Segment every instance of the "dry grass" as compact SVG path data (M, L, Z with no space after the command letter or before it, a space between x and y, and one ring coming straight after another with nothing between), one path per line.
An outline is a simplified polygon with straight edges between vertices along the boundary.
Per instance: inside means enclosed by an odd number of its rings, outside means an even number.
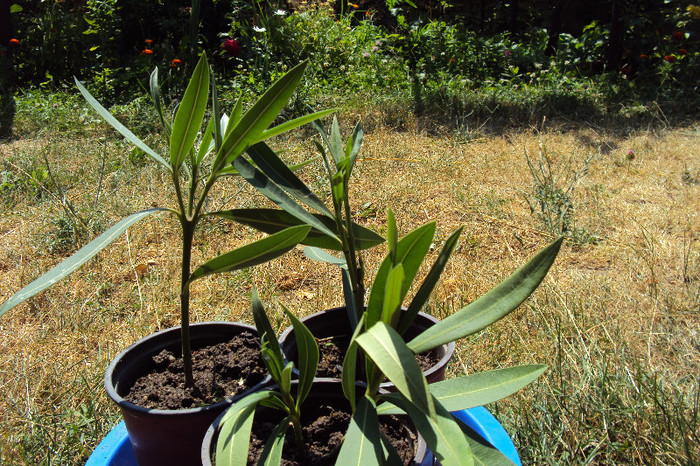
M439 225L435 249L457 226L465 226L461 244L431 302L431 311L439 316L457 310L495 285L552 239L532 215L523 196L534 188L524 153L536 154L542 140L556 162L572 159L574 166L592 152L596 157L573 193L576 226L600 238L596 245L567 243L542 288L519 311L460 345L451 368L453 374L535 362L549 364L552 369L531 388L497 405L503 423L513 432L524 459L534 463L688 463L699 460L697 420L700 362L700 184L692 175L700 169L700 133L696 127L605 135L590 129L538 132L523 131L461 143L450 137L377 128L366 135L351 194L359 221L383 233L388 206L394 210L402 233L433 219ZM159 216L135 228L74 275L32 301L11 311L0 320L0 462L11 463L81 462L118 417L101 389L102 373L111 358L135 340L154 331L177 324L178 238L171 219ZM5 171L19 181L38 154L46 154L73 205L92 219L96 231L116 221L123 214L153 205L166 205L165 176L156 169L133 167L126 158L124 144L109 137L101 143L81 138L22 140L0 146ZM303 314L342 304L338 271L306 260L298 250L251 271L204 279L193 290L194 320L232 319L248 321L248 294L254 282L273 312L279 301ZM41 196L18 183L5 191L0 226L1 301L63 257L49 252L57 231L46 219L66 216L57 199L45 194ZM221 223L206 224L195 248L198 260L249 240L254 233ZM215 203L250 204L244 188L233 182L219 193ZM311 143L300 138L278 142L294 160L313 155ZM96 209L92 209L104 150L109 156ZM322 186L318 167L309 166L302 173L312 187ZM378 266L383 248L365 256L370 272Z

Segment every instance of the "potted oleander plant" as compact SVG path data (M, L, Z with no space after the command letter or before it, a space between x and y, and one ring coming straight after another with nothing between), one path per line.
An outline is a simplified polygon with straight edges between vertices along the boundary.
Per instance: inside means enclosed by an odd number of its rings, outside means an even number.
M306 63L296 66L276 82L245 112L240 98L230 115L222 114L217 97L214 77L203 53L194 71L171 122L166 116L161 103L157 69L151 75L150 92L167 140L167 154L161 154L147 145L123 125L89 94L85 87L76 79L78 89L99 115L128 140L156 162L170 175L174 196L171 207L151 208L129 215L65 260L12 296L0 308L1 315L70 274L116 239L128 228L152 214L165 213L173 215L179 222L181 235L180 326L148 337L127 349L110 364L104 380L108 393L121 407L139 464L191 464L198 459L201 440L208 425L232 400L230 386L214 382L209 394L196 379L196 362L193 358L193 347L199 351L203 346L227 341L237 334L255 331L252 326L235 326L230 323L190 324L190 286L196 280L205 276L254 266L282 255L303 240L311 229L306 225L295 225L206 261L192 270L192 250L193 240L203 220L209 217L230 218L225 212L207 210L209 195L221 179L239 174L232 164L246 151L270 138L329 114L332 110L320 112L270 127L290 98L301 79ZM152 404L154 394L127 395L139 378L149 371L169 372L179 370L173 388L185 393L179 406ZM265 377L264 365L263 369L235 375L234 379L255 385ZM207 111L211 114L208 123L203 125ZM253 343L255 353L259 354L259 343ZM181 357L173 368L174 355ZM237 346L226 351L239 351ZM326 233L333 235L332 227Z
M363 133L361 125L357 124L347 141L342 141L338 121L334 117L328 134L319 121L313 122L322 140L315 141L325 169L332 205L329 209L269 148L261 144L248 153L254 165L241 157L233 162L239 173L281 208L264 210L233 209L227 213L231 218L267 233L272 234L293 226L305 224L311 226L312 230L304 241L306 257L340 266L345 306L321 311L303 319L315 337L324 340L321 364L317 375L321 377L340 378L340 365L336 363L346 348L363 315L369 311L368 321L373 323L379 297L385 285L388 263L383 264L374 280L373 291L366 302L366 276L361 251L386 242L382 236L353 222L350 201L350 180L361 148ZM412 339L439 321L422 311L430 291L439 277L447 258L455 246L460 232L456 232L446 243L423 286L403 311L397 315L396 329L406 339ZM401 244L397 252L406 263L407 284L412 281L430 247L436 228L435 223L431 223L411 233ZM430 383L444 379L447 364L454 350L454 342L446 342L418 356ZM282 349L287 359L294 360L298 357L291 326L281 336ZM402 288L402 302L410 286ZM340 257L328 252L341 252Z
M467 426L458 422L451 413L496 401L524 387L546 370L544 365L529 365L467 375L429 384L415 359L416 353L443 343L468 336L485 328L514 310L539 286L558 254L563 238L556 240L500 284L467 306L406 343L398 331L405 313L401 308L403 289L410 282L411 254L400 254L403 250L420 241L411 232L399 241L393 216L389 213L389 252L380 268L386 267L386 273L378 274L370 291L380 304L375 309L371 303L361 316L344 357L341 380L336 383L335 394L342 392L346 415L341 434L330 436L332 444L322 448L323 461L314 464L358 465L415 464L415 457L399 457L381 425L384 417L406 414L437 460L443 465L510 464L510 460ZM285 361L257 295L253 294L253 312L258 330L262 336L263 356L277 387L250 395L233 404L208 431L202 451L203 462L213 456L216 466L254 464L279 465L283 457L297 461L289 464L309 464L318 439L327 439L320 432L317 420L303 414L324 402L315 397L311 403L306 400L314 390L328 384L328 380L314 378L319 352L316 340L303 323L285 309L292 323L299 353L298 382L292 383L293 362ZM395 385L396 392L384 392L379 385L386 377ZM359 373L364 373L362 385L357 384ZM280 413L277 417L270 413L270 408Z

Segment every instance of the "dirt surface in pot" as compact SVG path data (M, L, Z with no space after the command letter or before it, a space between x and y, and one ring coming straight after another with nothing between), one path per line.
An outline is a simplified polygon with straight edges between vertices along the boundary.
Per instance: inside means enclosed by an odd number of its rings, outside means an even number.
M297 450L292 429L288 429L285 440L281 465L286 466L320 466L333 465L337 457L343 437L348 427L351 417L349 413L334 408L325 404L321 404L311 410L306 409L303 415L309 417L303 421L303 431L306 442L306 454L301 457ZM399 416L382 416L380 430L390 441L402 460L402 464L409 464L415 456L417 441L415 434ZM256 465L266 443L276 424L280 419L258 422L256 417L252 432L248 460L248 465Z
M317 377L341 378L342 374L342 366L343 360L347 347L349 338L345 337L336 337L319 340L320 359L317 371ZM421 368L424 372L439 362L441 358L437 358L431 350L429 352L416 355L416 359Z
M128 401L142 407L153 409L166 409L171 410L192 408L212 404L242 392L252 387L263 379L267 373L261 356L259 339L250 332L244 332L225 342L193 350L193 368L195 388L185 388L183 359L166 350L153 357L155 368L152 372L138 379L124 398Z

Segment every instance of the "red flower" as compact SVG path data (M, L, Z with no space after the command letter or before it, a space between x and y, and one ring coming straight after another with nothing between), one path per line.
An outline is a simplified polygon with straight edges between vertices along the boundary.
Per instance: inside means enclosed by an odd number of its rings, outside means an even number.
M676 57L672 55L666 55L664 58L664 60L670 63L672 63L676 61Z
M240 54L241 48L235 40L231 39L227 39L222 43L222 47L229 56L236 57Z
M182 60L176 58L172 60L170 66L171 68L175 68L179 67L182 63Z
M646 54L640 54L639 57L640 59L644 60L649 58L650 57Z
M153 53L154 52L150 49L147 48L145 49L140 53L147 55L152 55Z
M13 45L19 45L20 41L19 40L15 38L11 38L9 41L10 44Z
M685 37L684 33L683 32L679 30L675 30L672 34L672 38L677 41L680 41L684 39Z
M153 40L150 39L146 39L145 42L148 46L149 45L153 43Z
M677 54L678 53L681 55L685 55L689 52L686 49L682 48L681 48L677 50Z

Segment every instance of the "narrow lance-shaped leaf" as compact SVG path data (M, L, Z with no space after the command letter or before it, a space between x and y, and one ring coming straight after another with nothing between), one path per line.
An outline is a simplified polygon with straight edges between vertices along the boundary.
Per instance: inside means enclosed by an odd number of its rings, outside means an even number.
M451 414L437 400L433 400L437 416L431 417L427 416L412 403L401 397L392 397L392 402L396 402L409 416L430 449L443 466L473 466L473 459L470 447L460 427Z
M304 248L304 255L308 258L316 261L323 262L341 267L346 267L346 262L344 258L334 256L321 249L317 247L310 246Z
M425 257L429 251L434 235L436 227L435 222L431 222L412 231L398 241L394 260L395 264L402 264L404 273L404 279L401 291L401 300L402 302L415 277ZM367 307L367 322L369 327L380 318L387 278L393 267L391 257L387 256L382 262L376 275L371 289Z
M149 82L150 92L151 96L160 120L163 127L165 131L167 136L169 137L171 132L171 125L166 120L164 116L162 105L160 97L160 89L158 81L158 68L156 67L151 74Z
M320 111L291 120L271 128L263 132L259 137L260 140L264 140L284 133L324 117L337 111L337 107Z
M283 209L306 224L310 225L322 233L339 240L336 234L326 226L323 222L319 220L300 206L280 188L244 158L239 156L233 163L234 167L242 177L262 194Z
M294 330L294 336L297 344L299 379L297 391L297 408L302 404L312 387L314 378L315 378L319 359L319 350L318 345L314 337L307 327L283 305L284 312L290 320Z
M456 411L484 405L494 402L511 395L529 384L545 371L548 366L540 365L527 365L471 374L434 383L430 385L431 394L449 411ZM399 408L388 403L378 406L378 412L383 415L390 414L402 414ZM386 395L385 399L390 400L399 395Z
M198 63L189 82L174 119L170 136L170 163L176 169L180 166L193 148L194 141L201 127L208 101L210 79L208 62L204 53Z
M404 334L428 300L434 288L443 272L447 262L457 245L459 237L464 229L460 228L448 238L439 255L414 297L411 301L405 313L401 317L397 331L402 335Z
M256 328L260 337L267 336L268 342L268 346L278 360L281 362L283 358L280 346L266 312L257 292L256 286L252 288L251 299L252 312Z
M382 464L383 453L378 419L374 402L364 395L360 400L351 420L335 464L337 466L369 466Z
M401 314L400 308L401 302L401 290L404 279L403 265L399 264L389 273L386 283L383 307L381 317L381 321L394 328Z
M127 217L110 228L65 260L57 265L48 272L32 282L16 293L0 306L0 316L14 307L53 285L76 270L103 249L114 241L128 228L135 223L154 213L168 210L161 208L154 208L138 212Z
M278 209L253 208L249 209L235 209L212 213L211 215L235 221L269 234L275 233L292 226L303 225L308 223L284 210ZM360 250L370 248L382 243L384 239L373 231L353 222L352 226L355 239L355 247ZM342 245L340 241L321 232L317 229L313 228L301 243L310 246L333 250L342 250ZM337 237L337 225L332 219L320 214L309 214L322 224Z
M216 450L216 466L239 466L247 462L251 430L255 409L258 404L262 404L266 400L271 399L278 393L266 390L250 394L237 402L230 407L222 419Z
M563 237L548 246L540 252L526 264L501 283L480 298L420 334L409 343L409 347L417 354L427 351L438 346L472 334L481 330L503 317L515 309L526 299L530 296L543 280L556 257L563 241Z
M269 261L289 251L304 238L310 229L307 225L290 228L224 254L208 261L195 270L190 276L187 285L197 279L211 274L231 271L245 268Z
M288 193L305 204L332 219L333 215L321 200L295 175L279 157L266 143L260 142L248 148L246 152L250 155L251 159L264 174Z
M355 340L363 329L364 323L364 316L362 316L359 322L356 326L352 336L342 364L341 381L345 397L350 401L353 410L355 410L356 396L356 368L357 362L358 346Z
M262 453L258 462L258 465L265 466L278 466L281 462L282 455L285 437L286 432L289 426L290 418L286 416L280 423L276 425L266 443Z
M512 461L467 425L459 421L458 425L461 428L470 447L474 464L476 466L515 466Z
M432 398L430 394L427 382L413 354L396 331L384 323L380 321L358 336L356 341L386 377L395 385L397 389L419 409L427 415L432 417L436 416Z
M172 171L171 165L162 157L142 141L121 123L106 109L98 102L76 78L75 83L81 93L86 100L97 112L101 117L121 134L130 142L147 154L170 171Z
M226 135L221 148L217 155L213 170L217 172L228 165L248 147L261 140L260 137L263 132L274 120L286 104L300 82L304 70L308 62L303 62L292 69L271 86L248 111L243 114L240 120Z

